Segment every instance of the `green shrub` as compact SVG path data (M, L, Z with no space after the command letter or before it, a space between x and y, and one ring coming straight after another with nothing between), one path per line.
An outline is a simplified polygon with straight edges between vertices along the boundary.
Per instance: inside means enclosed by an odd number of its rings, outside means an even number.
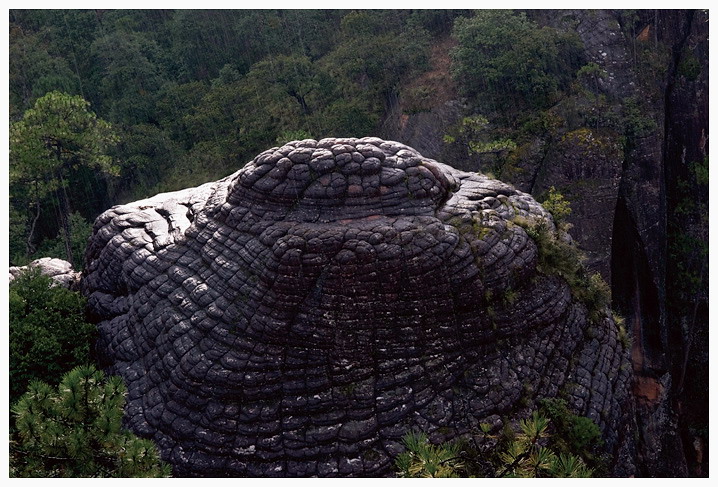
M583 267L582 272L571 282L573 294L579 301L585 305L589 313L589 319L594 322L598 322L605 313L606 309L611 303L611 291L609 286L603 279L600 274L596 273L588 275Z
M549 229L547 222L542 222L535 224L521 220L515 218L515 222L524 227L528 235L533 239L537 246L538 252L538 271L547 275L557 275L567 280L570 284L574 277L580 273L582 266L582 256L578 248L571 243L560 239L556 234Z
M41 275L39 269L31 269L14 280L9 287L9 331L10 399L11 403L18 399L28 386L32 380L40 379L52 382L58 382L64 373L78 365L89 362L91 344L95 338L95 327L85 321L85 299L77 293L55 285L49 277Z
M561 193L557 191L555 187L551 185L546 199L542 202L542 206L551 213L558 227L565 228L567 219L571 212L571 204Z
M534 223L522 218L514 218L514 223L522 226L537 245L538 255L537 269L541 274L561 276L570 287L573 297L586 307L591 321L595 322L601 319L611 302L611 289L598 273L589 274L583 264L583 256L579 249L571 242L562 240L557 234L549 229L547 222Z
M647 108L643 106L643 102L635 97L629 97L624 100L623 107L623 118L624 134L630 139L640 138L648 136L657 129L656 121L652 118L650 113Z
M487 142L469 141L468 144L470 154L497 154L502 152L515 150L517 146L515 142L509 139L499 139Z
M604 468L601 457L603 441L600 429L590 418L573 414L568 408L565 400L556 398L548 398L540 401L540 411L551 420L556 429L556 433L553 437L552 445L560 453L577 455L587 464L593 468L599 470Z
M11 438L10 472L13 477L167 477L170 472L169 466L161 462L155 446L150 440L141 439L121 428L124 404L125 387L120 377L105 378L104 374L91 366L80 366L67 373L56 388L39 381L33 381L27 391L12 409L17 429Z
M491 154L498 154L515 150L517 146L513 140L505 138L496 139L492 137L489 120L485 116L478 114L465 117L457 124L451 128L454 134L445 134L443 138L444 142L450 144L459 141L467 146L468 153L472 155Z

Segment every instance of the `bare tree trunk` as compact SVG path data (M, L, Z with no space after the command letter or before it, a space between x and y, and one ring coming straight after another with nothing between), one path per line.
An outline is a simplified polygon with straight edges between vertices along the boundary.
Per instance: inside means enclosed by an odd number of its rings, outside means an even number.
M74 261L72 253L70 215L70 210L69 201L66 190L64 180L61 173L58 172L58 179L60 183L60 187L56 190L56 194L59 203L61 231L62 231L67 260L74 268Z
M29 258L30 255L34 253L36 249L32 242L37 221L38 221L40 213L40 201L38 193L38 183L36 179L35 184L35 199L36 209L35 216L30 227L27 238L26 243L26 256Z
M36 202L36 211L35 216L32 221L27 238L26 243L26 253L27 257L34 253L36 249L32 242L33 237L36 224L39 218L40 212L40 203L38 199Z
M311 114L311 110L306 101L306 95L309 93L302 94L292 89L286 91L290 96L294 97L300 105L303 115L307 115Z

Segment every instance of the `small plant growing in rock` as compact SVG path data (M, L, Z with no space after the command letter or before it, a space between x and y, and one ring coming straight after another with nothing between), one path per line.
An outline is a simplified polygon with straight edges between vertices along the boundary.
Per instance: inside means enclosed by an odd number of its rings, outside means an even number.
M571 212L571 204L561 193L557 191L555 187L551 186L549 190L548 195L541 205L551 213L557 226L566 232L570 228L567 219Z
M627 349L631 347L630 336L629 338L627 330L625 326L625 318L614 312L613 315L613 319L617 327L618 333L618 338L624 348Z
M507 289L503 294L502 299L505 305L509 306L513 306L516 302L518 298L518 292L515 290L511 289Z
M409 478L439 478L460 477L463 467L459 457L461 449L460 443L454 442L435 445L429 443L428 438L424 433L409 432L404 436L403 441L407 451L399 455L396 460L399 476Z
M537 223L521 218L515 218L513 222L525 229L526 233L534 240L538 250L538 259L537 270L546 275L556 275L563 278L568 284L575 299L585 305L591 321L595 322L601 319L611 301L611 289L598 273L589 274L583 264L584 257L579 249L572 242L564 240L555 232L549 228L549 223L545 221Z
M611 301L611 289L598 272L587 277L585 271L578 281L574 286L574 295L585 305L589 312L589 318L594 322L600 320L607 306L609 306Z

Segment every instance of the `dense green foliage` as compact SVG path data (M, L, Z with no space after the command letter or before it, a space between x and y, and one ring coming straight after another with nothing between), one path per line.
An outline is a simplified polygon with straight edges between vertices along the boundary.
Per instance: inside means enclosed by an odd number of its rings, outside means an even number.
M120 377L105 378L104 374L91 366L79 366L67 373L56 388L40 381L33 381L27 391L12 409L17 430L13 434L11 440L10 474L16 477L167 477L170 473L169 466L161 462L155 446L150 440L141 439L121 428L124 404L125 387Z
M426 69L431 36L447 35L457 11L220 10L14 10L10 12L10 106L13 158L11 185L11 263L19 265L42 256L72 257L70 213L76 212L88 221L113 204L186 187L233 173L258 152L297 135L308 137L376 135L386 111L395 104L407 81ZM29 127L54 123L58 98L73 106L73 117L84 117L88 101L97 117L92 124L105 129L100 119L110 121L120 142L105 155L109 138L87 130L70 132L84 137L70 162L63 152L46 155ZM66 243L64 252L42 241L56 238L59 232ZM63 167L62 171L49 171L49 163ZM119 177L107 178L108 169ZM86 157L92 147L94 157Z
M499 434L489 434L490 425L482 425L482 434L473 438L471 442L461 440L437 445L431 444L425 434L409 432L403 440L406 451L397 457L395 464L399 476L415 478L424 477L531 477L591 477L593 473L582 457L587 447L576 439L576 430L580 440L590 441L591 446L600 439L600 431L597 440L592 436L586 440L586 429L592 434L599 429L590 419L570 415L582 426L565 427L563 423L553 426L554 419L534 411L531 416L518 422L518 432L507 423ZM567 445L580 447L575 450L566 449ZM567 433L575 436L564 437Z
M109 147L117 141L109 123L97 118L88 108L89 104L81 97L53 91L37 99L33 107L24 113L23 118L10 126L10 173L11 196L15 193L16 199L25 200L31 209L33 222L28 231L28 247L32 246L35 224L43 207L47 210L51 199L57 204L59 223L65 247L65 258L73 264L74 260L72 245L72 228L70 220L72 210L68 189L82 169L91 169L110 174L116 174L118 169L106 153Z
M602 454L603 441L600 429L590 418L573 414L569 409L565 401L561 399L553 398L540 400L540 412L550 419L556 430L556 434L552 438L551 445L556 451L566 454L578 455L584 462L597 472L606 473L602 471L606 466Z
M52 383L58 382L64 373L76 366L90 362L90 347L95 338L95 327L85 321L85 299L77 293L53 284L51 279L40 274L38 269L33 269L14 279L9 288L9 355L10 377L10 398L11 404L16 401L33 380L43 380Z
M458 45L454 52L454 75L462 81L461 85L465 93L487 107L504 112L514 112L527 108L544 108L556 101L559 90L566 88L573 78L573 74L580 63L580 42L575 35L563 33L550 27L540 27L523 13L515 13L509 10L481 10L472 17L457 19L454 26L454 34L458 41Z

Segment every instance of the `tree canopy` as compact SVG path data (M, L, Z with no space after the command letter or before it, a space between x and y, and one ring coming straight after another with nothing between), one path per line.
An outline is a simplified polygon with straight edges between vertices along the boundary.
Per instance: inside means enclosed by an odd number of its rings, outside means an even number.
M496 103L501 110L506 110L511 106L541 108L556 100L557 91L571 80L580 60L579 51L580 43L574 34L561 32L549 27L540 27L523 13L515 13L509 10L480 10L473 17L457 19L454 25L454 34L458 42L453 54L455 62L454 73L466 94L481 103Z
M70 216L72 211L67 189L76 173L83 168L95 169L111 175L119 174L118 168L107 153L108 148L118 141L110 125L89 110L89 103L81 97L53 91L36 100L34 107L26 111L22 119L12 124L10 128L10 180L11 188L29 193L37 218L48 197L53 197L57 203L60 227L63 234L67 260L73 263ZM33 227L31 227L28 241L32 240Z

